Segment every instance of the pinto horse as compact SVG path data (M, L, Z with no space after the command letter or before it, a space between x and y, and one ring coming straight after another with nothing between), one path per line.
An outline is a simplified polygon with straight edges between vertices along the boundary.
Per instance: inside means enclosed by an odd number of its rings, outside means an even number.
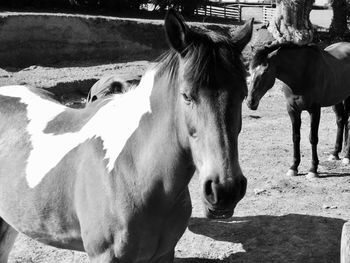
M256 110L259 104L260 100L265 94L274 85L276 77L284 83L283 88L284 93L287 103L287 110L292 123L293 134L294 154L293 163L287 175L297 175L298 169L300 162L300 140L301 112L306 109L309 113L311 122L310 137L310 141L312 148L312 163L307 178L316 178L319 161L317 153L318 131L321 107L332 106L337 116L338 131L335 148L331 158L336 159L341 150L343 137L343 131L347 123L350 109L350 89L348 86L350 83L350 43L337 43L330 46L323 50L315 45L298 46L290 43L284 44L276 44L257 51L250 64L251 80L247 104L250 109ZM349 150L347 146L345 153L344 163L349 161ZM345 134L349 133L346 129Z
M142 78L138 86L125 94L117 94L95 102L83 109L68 108L51 100L47 94L22 86L9 86L0 88L0 259L1 263L7 262L8 254L19 231L39 241L59 248L86 251L91 262L173 262L175 246L186 228L192 209L188 186L190 180L195 172L199 174L205 215L210 218L227 218L232 216L235 207L245 194L247 182L241 170L238 158L238 138L241 128L241 109L243 100L247 93L244 68L241 59L241 51L251 38L252 22L248 23L233 36L228 32L191 29L175 11L170 10L165 19L165 31L171 49Z

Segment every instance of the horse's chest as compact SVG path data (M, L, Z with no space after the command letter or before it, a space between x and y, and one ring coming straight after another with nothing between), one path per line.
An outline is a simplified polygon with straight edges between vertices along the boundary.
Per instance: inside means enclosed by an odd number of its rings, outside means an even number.
M156 205L157 211L151 209L146 211L140 212L138 214L135 218L131 218L126 231L124 227L122 231L116 230L114 240L120 240L114 244L115 254L118 259L129 259L130 262L152 262L160 257L173 251L177 242L183 234L188 224L192 208L190 197L187 190L185 192L179 201L174 205L170 211L168 206Z
M191 207L188 207L184 209L176 209L167 217L163 220L159 221L159 223L154 222L153 227L153 231L146 230L148 228L152 226L152 222L144 227L146 231L141 231L142 233L143 241L140 247L138 258L141 262L143 260L150 261L150 259L155 259L162 255L166 254L173 250L176 244L183 234L187 226L191 211Z

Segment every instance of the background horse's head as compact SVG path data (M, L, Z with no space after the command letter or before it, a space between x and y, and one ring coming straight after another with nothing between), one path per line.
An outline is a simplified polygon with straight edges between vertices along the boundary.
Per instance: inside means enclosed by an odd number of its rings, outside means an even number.
M168 41L172 49L169 55L169 63L178 66L171 72L172 82L177 98L177 119L180 124L179 139L184 147L192 156L193 162L200 179L206 216L212 218L226 218L232 216L235 206L245 193L247 184L240 167L238 157L238 136L240 132L242 119L241 112L242 102L247 93L244 68L241 59L241 51L250 40L252 33L252 21L248 22L235 36L231 36L230 32L222 30L216 31L189 28L178 14L171 10L166 17L165 26Z
M261 98L265 95L268 90L272 88L275 82L276 76L276 69L275 64L273 58L270 53L271 50L268 48L258 50L254 56L250 65L250 72L251 76L250 80L248 96L247 100L247 104L250 109L255 110L257 109Z
M86 105L87 103L87 105L93 102L98 99L115 94L123 93L127 91L130 85L124 80L117 75L110 75L112 76L107 76L102 78L94 84L91 88L87 97Z

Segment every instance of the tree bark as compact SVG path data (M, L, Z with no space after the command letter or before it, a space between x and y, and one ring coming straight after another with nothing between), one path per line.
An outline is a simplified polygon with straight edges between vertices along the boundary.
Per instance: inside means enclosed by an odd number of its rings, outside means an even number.
M276 0L276 9L273 17L270 23L268 28L271 33L276 40L281 43L284 42L293 42L300 45L308 43L312 41L313 37L313 28L311 23L309 17L314 1L315 0Z
M347 31L348 30L347 25L347 7L346 0L334 0L330 2L333 10L333 18L330 27L330 35L332 39L337 38L342 39Z

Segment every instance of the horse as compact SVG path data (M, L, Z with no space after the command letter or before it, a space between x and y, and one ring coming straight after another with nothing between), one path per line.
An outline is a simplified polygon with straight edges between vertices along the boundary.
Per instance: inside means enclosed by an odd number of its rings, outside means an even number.
M143 76L138 86L123 94L116 94L96 101L89 106L81 109L69 108L52 100L49 95L36 89L23 86L6 86L0 88L0 263L7 262L9 252L19 231L40 242L56 247L86 252L91 262L173 262L175 246L187 227L192 208L188 185L195 172L199 175L200 189L205 217L222 219L231 217L237 204L245 195L247 180L240 167L238 155L238 136L241 129L243 100L247 94L246 73L241 58L242 50L250 40L252 33L252 22L248 22L235 33L190 28L177 12L170 9L165 18L164 26L169 49Z
M110 75L102 78L95 83L91 88L88 94L86 101L86 105L88 105L98 99L115 94L127 92L132 86L123 79L121 78L117 75Z
M248 94L247 103L248 107L253 110L257 109L260 101L267 91L272 88L275 82L276 78L283 82L283 89L287 104L287 110L291 120L293 137L293 161L292 165L287 173L288 176L296 176L298 173L298 167L300 163L300 139L301 113L304 109L310 113L310 134L309 138L312 149L312 158L311 167L306 177L310 179L318 176L317 170L319 162L317 153L318 135L318 130L320 118L320 111L321 107L333 106L333 110L336 112L338 129L335 147L330 159L339 159L338 155L341 150L343 137L343 132L348 120L350 105L350 88L347 87L350 83L350 43L341 42L332 45L323 50L315 45L311 44L299 46L291 43L274 44L257 51L253 57L250 64L251 81ZM349 150L347 146L344 159L345 163L349 161ZM345 134L349 133L346 129Z

